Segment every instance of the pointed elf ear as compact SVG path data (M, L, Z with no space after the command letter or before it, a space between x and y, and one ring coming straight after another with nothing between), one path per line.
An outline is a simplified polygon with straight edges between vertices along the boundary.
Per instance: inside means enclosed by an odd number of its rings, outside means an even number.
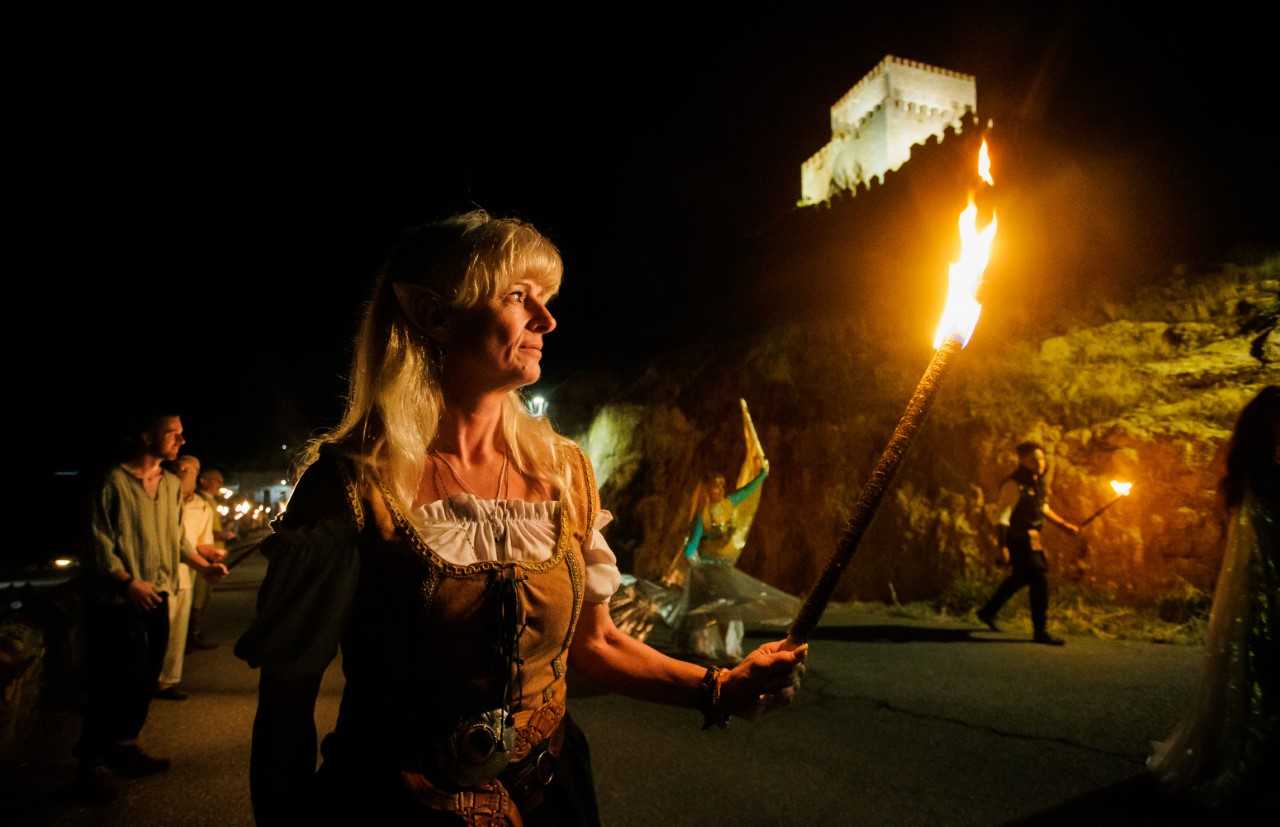
M444 343L448 338L448 326L444 321L446 308L437 293L427 288L403 282L393 282L392 287L402 312L418 330L437 342Z

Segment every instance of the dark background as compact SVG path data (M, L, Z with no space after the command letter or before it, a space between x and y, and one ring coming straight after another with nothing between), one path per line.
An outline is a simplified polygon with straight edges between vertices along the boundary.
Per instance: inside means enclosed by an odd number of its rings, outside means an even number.
M752 12L617 6L551 17L494 8L472 17L423 17L376 20L231 18L66 20L39 28L39 53L20 71L13 123L25 146L18 172L34 184L24 209L36 255L11 278L35 291L12 326L27 331L10 356L42 416L33 446L43 466L77 467L109 457L129 412L160 405L183 415L193 453L223 466L280 466L299 441L339 416L351 336L381 258L402 227L474 205L530 220L561 247L567 270L541 384L551 390L605 369L621 376L641 369L655 353L732 322L740 296L759 295L764 274L745 259L788 242L774 231L794 218L801 162L829 140L828 107L887 53L977 75L979 112L1035 151L1024 174L1050 176L1060 164L1074 164L1125 197L1125 220L1110 243L1133 253L1122 261L1109 254L1067 271L1070 291L1088 293L1098 280L1143 282L1184 263L1194 267L1280 250L1280 222L1275 221L1274 45L1256 13L1220 4L1181 12L1072 4L905 6L871 16L860 4Z

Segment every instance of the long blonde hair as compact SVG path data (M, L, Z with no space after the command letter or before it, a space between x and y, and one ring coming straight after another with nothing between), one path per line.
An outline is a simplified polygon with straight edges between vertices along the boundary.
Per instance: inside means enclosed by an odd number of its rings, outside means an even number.
M529 224L516 219L495 219L481 209L407 230L380 273L356 338L346 410L338 426L310 441L297 460L297 474L313 463L324 446L333 446L354 462L363 483L381 481L405 511L414 501L425 465L427 452L436 435L444 408L441 380L445 350L428 334L457 311L473 307L497 295L515 280L528 280L543 288L548 298L558 290L564 268L557 248ZM567 462L569 442L555 433L548 420L530 415L518 391L511 391L504 402L501 433L513 467L562 497L563 507L576 512L570 487L571 462Z

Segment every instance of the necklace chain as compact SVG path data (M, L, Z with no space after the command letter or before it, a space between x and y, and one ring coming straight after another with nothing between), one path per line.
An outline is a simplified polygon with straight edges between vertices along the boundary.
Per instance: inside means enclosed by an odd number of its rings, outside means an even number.
M490 523L496 540L503 542L507 536L507 527L504 510L495 502L492 508L486 508L483 500L461 477L452 464L441 454L433 449L430 454L444 464L462 492L471 494L476 500L476 505L480 512ZM509 476L508 472L509 458L504 454L495 492L495 500L503 500L509 497ZM448 500L447 491L437 463L433 462L433 481L442 500ZM467 539L478 556L478 551L473 540Z
M509 476L508 472L509 460L508 455L504 453L494 496L495 501L509 498ZM482 499L480 495L467 484L449 461L434 448L431 453L434 457L444 464L458 486L463 492L470 493L478 499ZM437 484L438 493L443 497L446 493L440 483L444 481L439 477L438 466L435 470L434 480Z

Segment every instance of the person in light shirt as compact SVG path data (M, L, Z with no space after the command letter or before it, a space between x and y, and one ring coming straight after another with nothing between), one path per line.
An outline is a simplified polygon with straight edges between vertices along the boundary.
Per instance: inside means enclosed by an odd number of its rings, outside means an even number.
M189 696L180 686L182 678L188 635L188 627L193 605L195 577L190 566L184 562L179 564L176 591L168 602L170 631L162 669L157 683L156 698L177 701L186 700ZM216 513L211 505L196 493L200 462L193 455L184 455L168 466L180 479L181 523L186 542L205 560L220 563L225 559L225 552L214 545L213 525Z
M224 527L218 507L221 503L220 494L225 482L223 471L213 467L202 467L197 478L197 496L207 503L212 515L212 544L226 556L227 544L237 536L235 532ZM208 641L204 634L204 619L212 591L210 584L202 578L196 578L193 590L192 606L188 627L187 652L217 648L217 644Z
M116 795L115 776L135 778L168 770L170 760L149 755L138 744L165 655L169 636L169 602L180 593L179 568L183 563L214 579L228 573L224 565L203 556L181 530L181 484L176 476L164 470L162 462L176 460L185 440L180 417L161 413L140 419L133 455L108 471L92 504L90 520L90 550L85 566L86 702L78 753L77 796L100 803Z

